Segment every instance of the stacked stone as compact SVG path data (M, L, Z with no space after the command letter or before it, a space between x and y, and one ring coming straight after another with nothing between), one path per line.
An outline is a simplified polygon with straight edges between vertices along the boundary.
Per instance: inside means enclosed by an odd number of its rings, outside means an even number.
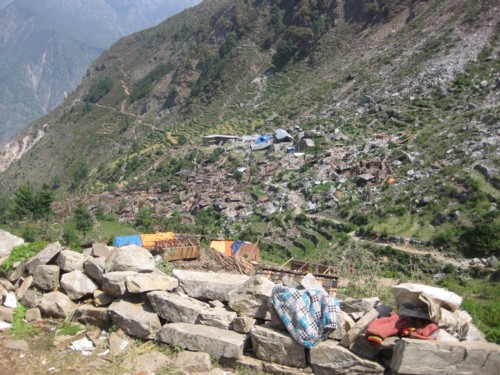
M391 338L375 349L367 344L364 334L369 324L380 316L386 316L391 309L379 304L379 298L347 300L341 302L341 326L324 341L309 351L292 339L269 301L275 283L260 275L255 276L174 270L172 278L156 269L154 259L148 250L134 245L118 248L97 244L82 254L64 248L58 243L53 243L26 263L17 265L6 280L0 280L0 290L4 301L11 301L10 306L0 308L0 320L12 321L13 300L28 307L27 320L38 319L42 316L64 318L74 312L74 319L81 323L106 328L114 324L122 330L109 336L109 346L116 348L128 344L125 335L176 345L191 351L219 357L227 363L248 366L260 371L276 374L382 374L390 367L393 374L411 374L472 373L493 374L499 366L500 346L481 342L451 340L448 335L436 342ZM307 275L299 284L285 279L287 286L305 289L322 289L312 275Z

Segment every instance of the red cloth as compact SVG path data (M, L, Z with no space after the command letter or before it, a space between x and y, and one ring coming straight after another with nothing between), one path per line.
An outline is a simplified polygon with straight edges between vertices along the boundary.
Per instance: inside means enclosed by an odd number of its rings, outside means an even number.
M380 345L385 338L392 336L404 336L417 339L435 340L440 328L435 324L427 320L400 316L396 313L390 313L389 317L380 318L375 320L369 325L365 336L371 345Z

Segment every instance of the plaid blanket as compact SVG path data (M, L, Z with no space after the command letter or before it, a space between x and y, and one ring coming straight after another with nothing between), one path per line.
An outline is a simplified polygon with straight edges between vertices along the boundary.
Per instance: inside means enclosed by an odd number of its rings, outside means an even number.
M305 347L311 349L317 344L328 337L331 331L335 330L340 325L340 310L338 300L319 290L300 290L288 288L280 285L276 285L273 290L271 297L271 302L289 332L294 339Z

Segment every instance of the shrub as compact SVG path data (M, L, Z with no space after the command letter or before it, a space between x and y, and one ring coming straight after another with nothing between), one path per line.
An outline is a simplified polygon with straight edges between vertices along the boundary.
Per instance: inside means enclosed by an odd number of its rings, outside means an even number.
M96 103L106 95L110 92L113 87L113 81L111 77L106 77L96 82L91 86L87 95L83 99L84 102L89 103Z

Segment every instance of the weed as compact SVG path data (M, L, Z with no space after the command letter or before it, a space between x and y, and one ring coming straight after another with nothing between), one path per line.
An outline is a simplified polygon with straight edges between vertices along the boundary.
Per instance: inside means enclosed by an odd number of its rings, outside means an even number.
M7 331L16 337L23 339L29 338L34 336L40 333L42 328L36 327L31 324L26 322L25 319L26 310L25 306L20 304L15 310L13 315L13 319L12 328Z
M45 248L48 244L42 241L38 241L36 242L30 243L15 247L9 256L0 267L0 274L5 274L9 272L12 268L15 263L20 262L27 260L32 257Z
M63 324L61 328L58 331L57 335L60 336L73 336L84 329L81 325L74 323L69 322L64 324Z
M156 264L156 268L167 275L172 275L173 269L173 267L171 263L170 263L166 260L162 258Z

